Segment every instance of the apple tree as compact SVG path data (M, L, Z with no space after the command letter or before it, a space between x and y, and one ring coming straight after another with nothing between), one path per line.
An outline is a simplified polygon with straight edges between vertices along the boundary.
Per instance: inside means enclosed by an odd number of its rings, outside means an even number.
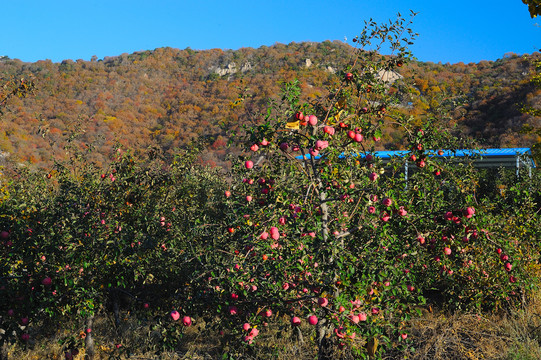
M303 338L299 325L307 323L313 326L320 359L336 358L336 351L351 351L365 359L391 349L407 350L411 343L406 323L428 302L442 304L454 309L481 309L498 307L518 301L522 293L521 257L506 241L490 232L490 217L481 211L475 197L477 175L469 165L443 163L434 149L456 149L465 144L436 125L430 118L415 119L407 114L408 97L414 86L412 79L401 77L399 71L413 59L408 47L416 36L400 16L397 21L381 25L371 21L353 42L357 46L346 69L338 74L327 95L309 102L301 102L301 85L297 80L283 83L281 99L271 103L266 113L251 115L265 119L246 129L243 140L247 153L233 169L233 182L224 196L228 208L219 242L212 243L200 268L202 281L196 284L191 310L200 313L209 325L218 314L217 328L234 339L249 346L256 342L260 332L280 317L287 317L293 332L299 340ZM382 128L391 124L403 130L405 154L385 164L373 154L382 136ZM415 169L406 182L403 173L406 162ZM379 51L387 45L393 55L383 56ZM206 310L201 314L201 303Z

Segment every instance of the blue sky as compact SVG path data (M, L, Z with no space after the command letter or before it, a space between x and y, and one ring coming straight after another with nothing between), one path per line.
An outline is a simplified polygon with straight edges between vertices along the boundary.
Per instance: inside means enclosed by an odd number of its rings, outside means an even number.
M231 49L295 42L351 39L361 31L364 21L372 18L379 22L395 18L397 11L408 16L410 9L418 13L411 28L420 35L411 50L420 61L464 63L501 59L507 52L530 53L541 50L541 18L531 19L526 6L519 0L420 1L372 0L368 1L320 0L215 1L209 0L174 1L170 0L96 0L76 1L54 0L1 0L1 17L0 54L30 62L47 59L57 62L67 59L89 60L94 54L100 58L168 46L181 49L188 47L197 50L216 48Z

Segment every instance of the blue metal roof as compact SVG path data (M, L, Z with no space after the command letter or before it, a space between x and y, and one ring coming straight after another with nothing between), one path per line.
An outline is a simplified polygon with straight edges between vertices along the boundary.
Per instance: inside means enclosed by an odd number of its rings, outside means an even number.
M444 158L449 157L481 156L483 157L504 156L511 156L531 154L530 148L494 148L492 149L481 149L477 150L473 149L461 149L453 151L451 150L443 150L443 155L438 155L436 150L426 150L429 157L440 157ZM407 151L375 151L374 156L384 159L388 159L394 156L406 156L411 152Z
M531 155L531 148L493 148L491 149L462 149L451 151L453 150L442 150L444 154L439 155L436 150L426 150L426 154L430 157L447 158L455 157L478 156L485 158L511 156ZM389 159L393 157L400 157L409 156L410 151L404 150L397 151L376 151L371 155L383 159ZM359 156L363 159L367 154L351 154L354 156ZM310 154L305 154L307 159L311 158ZM341 154L340 159L345 157L344 153ZM318 159L322 156L319 155L314 158ZM302 156L297 156L297 159L302 159ZM535 165L532 160L532 167L535 167Z

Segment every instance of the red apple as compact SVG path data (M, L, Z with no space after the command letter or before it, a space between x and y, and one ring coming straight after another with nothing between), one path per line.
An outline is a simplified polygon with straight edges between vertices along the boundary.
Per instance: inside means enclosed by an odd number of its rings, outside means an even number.
M315 149L318 150L322 150L328 147L328 141L321 140L317 140L315 144Z
M335 134L335 129L333 127L329 126L325 126L324 128L324 132L332 136L333 135Z
M172 312L171 310L170 317L175 321L177 321L180 317L180 313L179 315L178 311L174 310Z
M42 280L42 284L45 286L51 286L52 282L52 279L50 277L46 277Z
M326 298L320 297L318 300L318 304L323 307L327 306L328 304L328 299Z
M280 238L280 234L278 228L275 227L271 227L270 231L271 237L274 240L278 240Z
M466 218L471 218L475 213L475 209L473 207L469 207L464 210L464 214Z
M302 323L301 322L300 318L299 318L295 316L291 318L291 324L294 326L298 326Z
M383 205L387 207L391 206L392 204L392 199L388 198L385 198L382 202Z

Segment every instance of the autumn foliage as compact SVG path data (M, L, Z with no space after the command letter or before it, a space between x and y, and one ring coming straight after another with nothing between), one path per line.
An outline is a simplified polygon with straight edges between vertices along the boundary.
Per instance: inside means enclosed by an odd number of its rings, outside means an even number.
M224 146L231 134L240 130L245 123L260 122L261 118L248 117L248 113L263 113L269 98L276 98L282 81L300 80L301 100L309 101L328 94L336 79L336 72L344 68L355 52L355 42L326 41L319 43L295 43L234 50L204 50L163 48L90 60L67 60L57 63L46 60L30 63L6 58L0 59L0 84L13 84L27 78L35 85L34 96L26 97L10 96L0 120L0 151L14 161L51 168L53 159L63 158L66 135L78 129L83 133L74 145L83 148L91 143L95 150L87 158L100 166L105 166L117 143L137 151L156 146L172 156L177 148L184 148L195 139L204 137L208 150L200 156L203 163L229 167L226 155L233 151ZM455 133L461 131L480 140L485 147L528 147L539 140L537 134L517 132L525 127L535 126L540 118L520 112L521 107L540 107L539 90L528 81L540 54L520 56L510 53L497 60L466 64L447 64L411 61L405 66L395 66L392 71L414 81L411 97L402 103L403 111L419 119L437 117L443 126L456 125ZM378 149L404 149L403 134L389 124L384 125ZM13 90L13 86L5 86L0 92L0 102ZM250 100L238 95L245 89L250 90Z

